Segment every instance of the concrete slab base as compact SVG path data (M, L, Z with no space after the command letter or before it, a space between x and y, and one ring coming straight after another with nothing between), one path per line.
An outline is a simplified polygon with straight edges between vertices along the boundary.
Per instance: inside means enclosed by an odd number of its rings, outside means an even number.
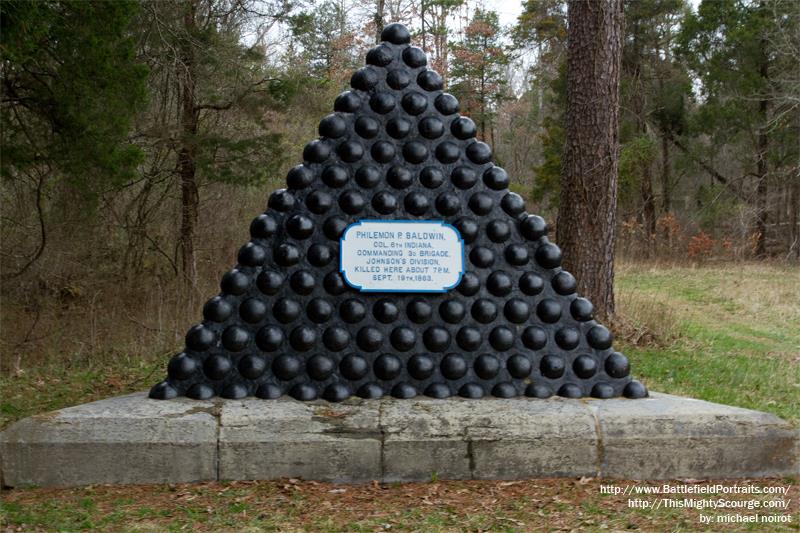
M340 404L321 402L304 403L293 400L149 400L143 392L69 408L19 421L0 435L0 469L4 486L73 486L91 484L136 484L220 480L247 480L291 477L332 482L401 481L426 481L435 476L441 479L512 479L538 477L581 476L638 479L762 477L800 474L800 432L788 423L770 414L657 393L645 400L493 399L350 400Z

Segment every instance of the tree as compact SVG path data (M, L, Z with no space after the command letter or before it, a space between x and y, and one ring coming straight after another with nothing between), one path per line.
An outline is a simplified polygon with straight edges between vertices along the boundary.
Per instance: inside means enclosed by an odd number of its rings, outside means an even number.
M251 45L242 44L245 28L255 25L257 35L266 35L269 27L287 14L290 6L280 0L266 2L230 0L189 0L145 3L139 24L142 29L140 56L150 67L153 98L141 137L155 170L151 173L154 180L164 175L177 178L180 193L177 262L186 280L193 285L196 279L195 237L201 182L256 183L263 181L279 168L284 158L280 136L271 131L267 112L275 102L276 89L272 84L279 81L267 67L263 48L258 40ZM174 180L166 180L168 188Z
M9 218L12 210L24 218L33 211L39 231L39 242L33 252L25 253L15 261L14 270L3 277L12 277L24 273L43 253L47 244L48 212L61 196L67 202L75 202L86 212L92 212L102 191L130 180L142 159L141 150L127 140L134 117L146 100L146 68L135 61L134 43L128 31L138 6L132 1L92 2L8 0L0 3L0 48L2 52L2 175L6 191L16 192L4 198L7 226L11 231L27 222ZM33 206L26 202L30 195Z
M478 126L480 138L487 139L487 129L490 134L488 138L492 137L494 119L498 103L505 97L507 81L504 68L510 60L501 42L501 33L497 12L477 9L465 31L463 39L452 47L454 56L451 66L450 74L451 80L450 91L459 98L465 113L472 117Z
M570 0L568 4L568 29L566 139L563 163L563 173L557 229L557 241L566 251L564 265L579 281L579 290L593 302L600 317L614 314L614 254L617 195L619 93L623 20L622 1L589 2Z
M787 168L797 168L798 134L796 121L791 118L797 106L796 97L786 99L793 89L784 81L796 78L797 59L776 46L778 37L787 32L798 32L797 3L778 0L744 1L732 0L701 2L697 13L687 17L678 39L678 51L701 82L704 99L695 121L697 132L709 135L715 152L723 145L736 146L735 152L743 157L738 161L741 176L730 178L708 164L704 165L711 175L734 195L753 207L753 232L756 237L755 254L760 257L766 255L767 230L770 212L770 190L780 176L790 176Z

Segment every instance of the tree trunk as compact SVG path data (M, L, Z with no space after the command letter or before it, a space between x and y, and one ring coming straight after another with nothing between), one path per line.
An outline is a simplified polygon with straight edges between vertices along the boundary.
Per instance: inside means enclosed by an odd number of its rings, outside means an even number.
M382 30L384 26L384 20L385 0L376 0L376 9L374 17L375 30L376 40L375 39L376 44L380 44L381 40L381 36Z
M192 40L196 30L195 4L190 2L184 15L184 29L186 33L181 44L182 73L181 102L181 121L182 137L178 157L178 161L181 189L181 221L179 243L181 251L181 264L184 277L190 284L194 285L197 277L196 262L194 247L194 236L197 220L199 197L196 179L196 148L195 139L197 132L197 116L195 106L196 95L195 60Z
M788 257L794 256L794 258L800 260L800 220L798 220L800 213L800 180L796 176L793 184L791 184L790 207L790 213L789 217L790 225L790 243L788 251Z
M767 161L769 145L769 141L767 132L769 116L769 101L763 97L759 102L759 114L761 122L757 140L757 157L756 218L755 231L757 235L755 254L757 258L764 258L766 254L766 230L768 214L767 198L768 190L768 172ZM760 58L759 73L764 86L763 91L767 91L769 80L769 72L768 68L769 62L766 37L762 37L760 41ZM760 2L760 9L764 9L764 3Z
M623 15L621 0L586 2L582 0L568 0L568 13L566 140L563 161L563 172L557 231L558 242L565 250L564 266L573 272L579 283L579 291L593 301L599 317L608 317L614 314L614 257L619 139L619 94Z
M661 152L662 160L661 177L662 199L662 208L663 214L668 214L671 210L671 172L669 146L669 139L667 134L663 133L661 136Z

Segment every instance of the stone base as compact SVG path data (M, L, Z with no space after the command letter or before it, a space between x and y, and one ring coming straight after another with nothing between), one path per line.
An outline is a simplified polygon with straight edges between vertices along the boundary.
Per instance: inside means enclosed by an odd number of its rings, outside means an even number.
M0 435L0 465L4 486L71 486L91 484L167 483L212 480L247 480L289 477L335 482L398 481L429 481L434 475L440 479L502 479L591 476L636 479L762 477L800 474L800 433L788 423L770 414L657 393L644 400L492 399L349 400L338 405L322 402L303 403L290 399L271 400L157 401L138 393L69 408L19 421Z

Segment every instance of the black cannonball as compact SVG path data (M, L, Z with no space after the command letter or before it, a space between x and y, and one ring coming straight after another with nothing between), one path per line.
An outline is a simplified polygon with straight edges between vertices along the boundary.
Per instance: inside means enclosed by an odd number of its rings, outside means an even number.
M483 164L488 162L491 160L492 154L491 148L485 143L478 141L469 144L466 148L466 154L469 160L477 164Z
M401 352L404 352L412 349L416 343L416 334L413 329L406 327L396 327L390 334L390 342L393 348Z
M197 360L189 354L181 353L172 358L169 362L168 367L168 376L173 379L184 380L193 376L199 367Z
M573 371L578 378L587 379L595 375L598 369L597 361L591 355L580 355L573 361Z
M545 268L550 269L555 268L561 265L562 254L560 249L557 245L550 243L544 243L537 248L535 254L535 258L538 264Z
M547 224L542 217L535 215L528 215L520 223L520 232L526 239L534 241L546 235L548 230Z
M480 385L476 383L466 383L459 389L458 394L459 396L470 399L478 399L483 397L485 393L484 389Z
M387 132L392 138L399 139L406 137L410 132L413 124L408 120L401 117L389 119L386 125Z
M548 386L544 384L540 383L530 383L525 390L525 395L529 397L544 399L551 397L553 393L552 389Z
M349 190L340 194L338 201L340 208L345 212L349 214L356 214L362 211L366 202L363 196L357 190Z
M340 272L336 271L329 272L323 280L323 287L325 291L334 296L343 294L349 287L344 280Z
M322 298L313 298L308 304L306 310L307 316L312 322L320 324L329 320L333 314L334 309L330 302Z
M561 305L557 300L550 298L544 298L537 304L537 314L542 321L546 323L555 323L560 319L562 310Z
M495 385L492 389L491 394L498 398L511 398L517 396L518 392L516 388L512 383L506 382L502 382Z
M554 379L560 378L564 373L566 368L564 359L558 355L545 355L540 362L540 370L542 375L547 378Z
M410 68L417 68L425 66L427 63L427 58L425 52L420 48L413 46L403 49L402 56L403 60Z
M519 195L513 192L506 193L501 201L501 207L508 215L516 217L525 211L525 203L523 198Z
M432 383L425 388L424 395L438 399L443 399L451 396L452 392L448 385L444 383Z
M185 344L189 349L197 351L204 351L213 346L216 340L216 336L214 332L211 328L207 327L202 324L198 324L189 329L185 338Z
M300 240L310 237L314 231L314 222L307 216L303 214L294 214L289 217L286 222L286 230L288 235L293 238ZM346 179L346 173L345 175L345 181Z
M365 318L367 310L365 303L359 299L351 298L342 302L339 307L339 314L342 320L348 323L357 323Z
M636 380L633 380L624 387L623 394L626 398L635 399L644 398L648 396L648 392L646 387L643 384Z
M421 184L427 188L432 189L437 188L443 184L445 180L445 177L441 170L435 167L426 167L420 172L419 179Z
M239 316L246 322L255 324L263 320L267 314L267 306L265 302L258 298L249 298L242 302L239 308Z
M509 184L509 179L505 170L500 167L494 166L487 169L483 174L483 180L485 185L489 188L495 190L503 190L508 188Z
M473 296L479 291L481 283L477 275L471 272L465 272L462 276L461 280L457 288L458 292L465 296Z
M334 217L327 218L323 224L323 232L326 237L331 240L338 241L341 237L348 225L347 221L339 217L334 216Z
M450 346L451 340L449 332L444 328L440 326L433 326L425 330L423 334L423 342L427 349L433 352L443 352Z
M345 378L354 381L364 378L369 372L369 364L365 358L355 354L349 354L343 358L339 364L340 371Z
M494 264L495 258L494 254L490 248L481 246L479 246L472 249L469 256L470 262L478 268L486 268L490 267Z
M316 399L318 395L317 389L313 386L309 384L302 383L298 383L290 389L288 394L293 398L300 401L311 401Z
M397 104L394 96L387 92L380 92L372 95L369 101L369 104L373 111L379 114L386 114L393 110Z
M283 394L283 390L278 386L274 384L270 383L263 383L256 389L255 396L262 399L277 399Z
M417 84L426 91L433 91L442 90L443 86L443 80L441 75L432 70L424 70L417 77Z
M239 263L246 266L259 266L264 263L267 257L267 251L264 247L252 242L250 242L240 248L237 258Z
M472 187L476 184L478 179L477 174L471 167L461 165L461 166L455 167L451 173L451 181L457 188L466 190Z
M575 320L583 322L591 320L593 317L593 304L586 298L579 297L572 301L570 308L570 312Z
M594 385L591 391L591 396L596 398L605 399L612 398L614 395L614 388L610 384L601 382Z
M360 328L356 336L356 342L358 347L362 350L368 352L373 352L379 349L383 343L383 335L378 328L370 326Z
M484 324L492 322L497 316L498 312L497 307L494 302L488 299L482 298L475 301L472 306L471 311L472 317L478 322Z
M441 317L445 322L453 324L459 323L466 315L466 308L461 301L455 299L451 299L442 302L439 307L439 313Z
M355 178L358 185L365 188L373 188L380 182L381 174L377 167L369 165L362 166L355 172Z
M335 352L339 352L348 346L350 342L350 335L347 329L339 326L333 326L325 329L322 339L323 345L329 350Z
M407 383L402 382L397 384L392 388L391 393L392 396L399 399L407 399L415 397L417 394L416 388L411 385Z
M436 366L433 359L430 356L422 354L416 354L409 359L407 365L409 375L415 379L422 380L429 378L434 373Z
M493 220L487 224L486 233L490 240L494 242L504 242L510 238L511 234L511 228L509 224L502 220Z
M493 328L489 335L489 342L492 347L493 348L498 351L505 351L509 349L513 346L515 336L512 330L505 326L498 326Z
M573 275L566 271L561 271L554 276L551 282L554 289L558 294L565 295L573 294L577 288L577 282Z
M389 42L396 45L408 44L410 41L410 34L407 28L403 25L399 23L393 23L384 27L381 33L381 40Z
M456 214L460 211L461 205L460 199L456 194L449 192L444 192L436 197L435 204L436 210L443 216L451 216Z
M356 395L361 398L368 399L376 399L381 398L384 394L383 389L378 385L374 383L368 383L363 385L356 391Z
M569 398L580 398L584 395L581 389L578 385L570 383L566 383L561 386L557 392L558 396Z
M378 141L371 147L371 154L374 160L380 163L387 163L393 159L395 155L395 148L393 143L386 141Z
M279 298L273 305L273 315L275 319L282 323L288 323L298 318L301 311L301 306L297 301L287 298Z
M387 298L385 298L378 301L373 305L372 312L375 319L382 323L390 323L396 320L399 315L399 310L395 302Z
M435 106L438 111L444 115L451 115L459 111L459 104L457 99L449 93L444 93L436 97L435 102Z
M407 306L406 311L408 317L412 322L420 324L425 322L431 318L433 311L431 305L424 299L420 298L412 299Z
M475 351L481 346L483 339L481 332L477 328L471 327L461 327L457 333L456 338L456 342L460 348L466 351Z
M347 125L344 119L335 113L329 115L322 119L319 125L319 134L322 136L332 138L339 138L347 132Z
M398 200L394 195L387 191L378 191L373 197L371 201L372 208L379 213L386 215L393 213L398 208Z
M316 163L320 163L326 160L330 154L331 148L329 143L321 140L314 140L305 145L303 152L303 158L307 161Z
M189 398L199 400L207 400L213 397L215 393L212 387L204 383L194 383L186 392L186 396Z
M336 365L330 357L318 354L313 356L306 361L306 371L311 378L315 380L320 381L327 379L332 374L336 368Z
M505 258L509 265L516 266L522 266L528 263L529 257L528 248L523 244L511 244L505 248L504 254Z
M410 186L413 182L413 177L410 171L406 168L402 166L392 166L387 172L386 176L387 182L390 186L396 189L404 189Z
M390 354L384 354L375 359L373 366L373 371L376 377L383 380L392 380L396 378L401 374L403 365L401 360L397 356Z
M312 192L307 196L305 201L307 207L312 213L319 214L325 213L327 211L333 206L333 197L326 192L317 190Z
M506 366L509 373L512 377L519 379L523 379L528 377L532 371L532 364L529 358L528 358L523 355L518 354L510 357L507 361Z
M457 380L465 376L468 370L468 365L464 357L458 354L453 353L447 355L441 360L440 367L440 371L445 378L452 380Z
M263 270L257 278L256 283L257 287L263 294L272 295L276 293L282 286L285 280L283 275L273 270Z
M427 98L422 94L412 90L404 95L401 100L401 105L406 112L411 115L418 115L425 111L427 104Z
M216 296L208 301L203 308L203 315L206 320L217 322L223 322L232 316L233 306L223 296Z
M417 141L412 141L404 144L402 151L403 157L406 162L413 164L419 164L425 161L428 156L428 150L424 143Z
M281 346L284 339L284 335L282 329L274 325L267 325L258 331L255 338L256 344L261 351L268 352L272 352L278 350Z
M487 279L487 288L489 292L495 296L507 296L513 289L513 281L509 274L502 270L498 270L489 275Z
M300 249L295 245L288 243L282 243L275 248L273 254L273 259L276 264L287 267L292 266L298 263L300 259Z
M458 160L460 155L460 150L457 144L450 141L444 141L437 145L435 152L436 158L442 163L447 164L452 163Z
M164 400L173 399L178 397L178 391L165 380L154 385L149 392L148 397L152 399Z
M565 350L570 350L574 349L579 345L580 339L580 333L575 327L565 326L557 330L555 337L556 344L561 348Z
M489 354L483 354L476 358L474 364L474 368L476 375L483 379L492 379L498 374L501 366L500 361L496 356Z
M538 350L546 346L547 340L547 332L542 328L538 326L528 326L523 331L521 338L524 345L531 350Z
M430 208L428 197L421 192L415 191L406 195L404 199L404 206L407 213L417 216L421 216L426 214Z
M347 386L342 383L332 383L327 386L322 393L322 397L326 400L332 402L340 402L345 400L350 397L350 391Z
M476 214L480 216L489 214L494 206L494 202L492 196L483 192L478 192L470 196L468 203L470 209Z
M299 358L295 356L286 354L282 354L275 358L272 363L272 371L275 376L282 380L286 381L290 380L299 375L302 369L302 364Z
M438 117L426 117L419 121L418 130L421 136L430 139L435 139L441 137L444 133L444 124Z
M403 70L391 70L387 75L386 79L387 85L393 89L397 90L401 90L407 87L410 83L411 79L407 71Z
M358 110L361 106L361 98L355 91L345 91L336 97L334 104L334 111L352 113Z
M461 116L452 121L450 128L451 132L457 139L466 140L476 136L477 130L475 123L468 117Z
M611 352L606 359L604 365L605 372L612 378L622 378L629 375L630 367L627 357L618 352Z
M353 73L350 82L352 87L364 91L368 91L377 85L379 80L377 72L373 68L367 67L362 67ZM326 135L324 133L320 132L322 135Z
M587 342L591 347L599 350L603 350L611 347L613 340L613 336L609 330L605 326L599 325L595 325L589 329L586 335Z
M330 247L322 244L314 244L309 247L306 258L311 265L317 267L322 267L330 263L333 258L333 253Z
M258 379L266 370L267 366L265 358L254 355L247 355L241 358L237 366L240 374L247 379Z
M520 324L528 320L530 313L530 306L526 301L520 298L511 298L505 303L504 310L504 315L509 322Z
M377 136L380 132L380 123L372 117L363 116L356 120L354 125L354 129L359 136L366 139L371 139Z
M366 56L366 62L371 65L384 67L392 62L394 58L394 55L391 48L385 45L380 45L371 49Z
M216 354L205 359L203 366L203 372L210 380L220 380L225 378L232 369L233 365L229 357L224 355Z
M274 218L266 214L261 214L252 221L250 227L250 231L251 237L258 239L269 239L274 235L277 229L277 223Z
M340 188L347 184L349 178L347 169L341 165L335 164L326 166L323 170L321 176L323 182L330 187L335 188Z
M294 328L289 335L289 345L297 351L302 352L310 350L315 344L317 339L317 335L315 329L306 325L302 325Z
M463 217L456 221L454 225L457 230L466 244L470 244L477 238L479 231L479 225L475 220L467 217Z

